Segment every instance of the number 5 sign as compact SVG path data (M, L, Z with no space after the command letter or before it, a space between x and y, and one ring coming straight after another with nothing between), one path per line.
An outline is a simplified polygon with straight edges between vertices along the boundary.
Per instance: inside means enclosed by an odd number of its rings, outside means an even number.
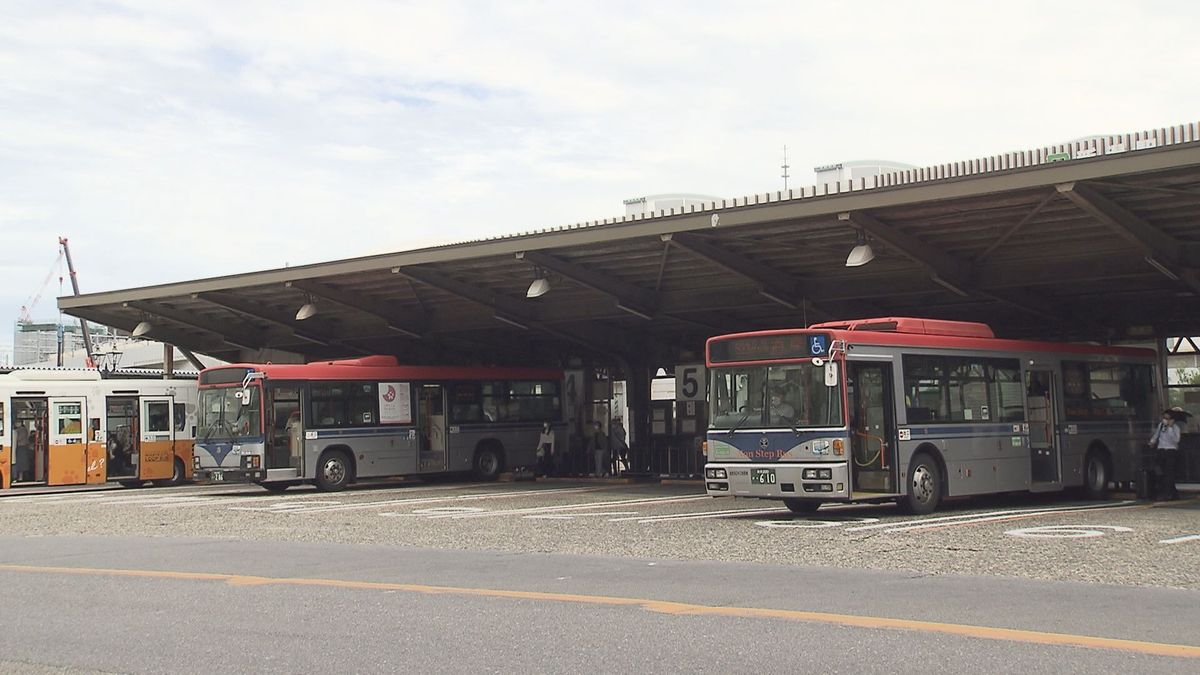
M706 397L706 372L703 364L689 364L675 366L676 392L675 397L677 401L703 401Z

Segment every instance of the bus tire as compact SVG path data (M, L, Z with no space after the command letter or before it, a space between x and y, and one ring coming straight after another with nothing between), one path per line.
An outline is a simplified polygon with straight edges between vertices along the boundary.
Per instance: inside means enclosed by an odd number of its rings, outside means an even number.
M503 460L501 450L493 443L485 443L476 450L472 466L472 472L475 479L481 481L492 481L497 479L503 466Z
M798 514L811 514L818 510L822 503L818 501L788 498L783 500L784 505L793 513Z
M342 490L350 483L352 471L350 461L346 453L340 450L331 450L324 453L317 465L315 481L318 490L328 492Z
M1107 498L1108 492L1108 485L1110 477L1107 463L1103 451L1094 448L1089 450L1085 458L1083 476L1084 481L1083 492L1088 499L1097 500L1103 500Z
M182 484L185 479L185 467L181 458L175 458L173 466L173 476L169 479L157 480L153 481L154 486L159 487L176 486Z
M940 503L943 482L940 468L937 463L928 452L918 452L913 456L908 468L909 481L906 494L898 500L900 506L906 513L921 515L933 512Z

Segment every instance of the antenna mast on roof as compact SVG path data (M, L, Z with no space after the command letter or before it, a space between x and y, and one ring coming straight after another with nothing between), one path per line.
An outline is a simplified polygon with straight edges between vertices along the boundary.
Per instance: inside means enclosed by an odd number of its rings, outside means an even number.
M784 191L788 190L788 182L789 174L788 172L789 166L787 162L786 145L783 145L783 158L782 171L783 169L782 177L784 181Z

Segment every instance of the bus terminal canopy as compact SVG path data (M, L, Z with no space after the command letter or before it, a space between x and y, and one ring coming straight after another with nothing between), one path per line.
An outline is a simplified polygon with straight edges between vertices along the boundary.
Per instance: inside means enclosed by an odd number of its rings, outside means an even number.
M669 363L702 358L703 340L710 335L870 316L912 316L988 323L998 336L1119 342L1200 332L1200 135L1193 124L899 172L842 183L721 200L678 211L629 216L506 237L209 279L59 298L60 309L71 315L130 331L144 321L148 337L227 360L242 360L262 349L288 350L310 360L369 354L394 354L409 362L560 364L568 355ZM861 266L847 267L847 255L859 243L869 244L874 257ZM543 279L541 296L527 297L534 279ZM304 306L310 318L295 318Z

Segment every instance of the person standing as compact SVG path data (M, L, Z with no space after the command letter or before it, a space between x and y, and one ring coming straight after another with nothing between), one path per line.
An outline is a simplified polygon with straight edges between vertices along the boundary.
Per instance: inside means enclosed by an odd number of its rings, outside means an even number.
M609 435L611 458L611 472L614 476L620 474L623 467L628 470L628 453L629 449L626 438L626 430L621 416L615 416L610 425Z
M596 421L592 423L592 428L587 440L587 447L594 461L594 476L599 477L608 476L607 472L609 445L608 439L604 432L600 421Z
M545 422L543 426L538 442L536 454L538 459L538 473L542 476L549 476L556 473L555 468L556 459L555 446L555 435L549 422Z
M1159 424L1149 442L1150 447L1157 449L1156 464L1156 483L1154 493L1154 500L1171 500L1178 499L1178 493L1175 483L1175 469L1178 461L1181 432L1180 424L1186 421L1187 414L1180 408L1176 407L1163 412Z
M31 433L25 423L21 422L14 428L14 473L16 477L15 482L26 482L34 480L35 469L34 454Z

